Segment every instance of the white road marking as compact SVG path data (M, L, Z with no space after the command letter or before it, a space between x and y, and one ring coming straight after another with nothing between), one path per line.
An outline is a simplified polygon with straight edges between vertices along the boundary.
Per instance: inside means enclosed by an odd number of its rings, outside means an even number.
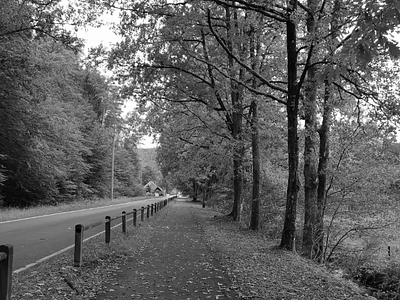
M65 214L73 213L78 212L89 210L99 209L112 207L124 205L129 204L135 203L133 202L127 202L125 203L115 204L111 205L84 209L72 211L62 212L44 215L38 216L29 217L20 219L11 220L0 222L0 224L15 222L27 220L40 218L58 215ZM154 198L150 198L148 199L142 199L145 200L151 200ZM141 201L143 200L137 200L139 201L134 201L136 202Z

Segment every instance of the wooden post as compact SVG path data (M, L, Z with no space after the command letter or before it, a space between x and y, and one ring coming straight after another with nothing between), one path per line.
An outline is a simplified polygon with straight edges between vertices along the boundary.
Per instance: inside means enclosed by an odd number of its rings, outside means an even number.
M135 209L133 209L133 226L136 226L137 222L137 210Z
M126 213L124 210L122 213L122 231L125 235L127 232L126 227L127 229L126 218Z
M144 222L144 209L146 208L142 207L141 210L141 222Z
M147 205L147 220L149 218L150 214L150 205Z
M106 216L105 219L106 219L105 222L105 242L108 246L110 244L111 226L111 218L110 216Z
M151 204L151 216L153 216L154 210L154 204Z
M75 237L74 256L74 266L77 267L81 267L82 263L83 242L83 240L84 226L81 224L77 224L75 227Z
M13 246L5 244L0 246L0 300L10 300L11 298L12 275L13 253Z

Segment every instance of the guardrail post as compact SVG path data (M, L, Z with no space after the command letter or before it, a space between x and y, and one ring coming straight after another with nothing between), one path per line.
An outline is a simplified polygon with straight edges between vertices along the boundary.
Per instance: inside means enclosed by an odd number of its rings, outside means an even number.
M12 275L13 252L13 246L5 244L0 246L0 300L10 300L11 298Z
M136 226L137 220L137 210L135 209L133 209L133 219L132 217L133 222L133 226Z
M142 207L141 210L141 222L144 222L144 209L146 208Z
M150 212L150 205L147 205L147 220L149 218Z
M83 243L83 239L84 227L82 224L79 224L75 225L75 238L74 257L74 266L77 267L81 267L82 261Z
M111 218L110 216L106 216L105 219L105 242L108 246L110 243L111 227Z
M126 213L124 210L122 213L122 231L125 235L127 231L126 217Z

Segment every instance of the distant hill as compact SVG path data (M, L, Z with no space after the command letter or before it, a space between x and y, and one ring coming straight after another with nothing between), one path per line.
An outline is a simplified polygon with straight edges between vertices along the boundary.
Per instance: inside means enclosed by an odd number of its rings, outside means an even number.
M142 169L146 166L150 166L153 170L158 170L159 168L156 161L157 152L156 148L145 148L147 149L138 148L137 151L139 161Z

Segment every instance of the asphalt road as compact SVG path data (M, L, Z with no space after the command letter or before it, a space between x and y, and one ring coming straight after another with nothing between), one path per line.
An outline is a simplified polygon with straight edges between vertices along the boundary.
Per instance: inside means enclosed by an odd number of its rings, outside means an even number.
M156 197L154 198L110 206L48 215L4 222L0 222L0 244L10 244L14 246L14 252L13 269L14 271L34 263L43 258L74 244L74 229L76 224L88 225L105 220L105 216L116 217L121 215L122 211L131 212L134 208L139 209L143 206L145 207L167 198L163 197ZM104 224L84 232L84 239L88 237L104 230ZM117 224L120 220L113 221L112 225ZM138 212L138 220L140 220L140 212Z

